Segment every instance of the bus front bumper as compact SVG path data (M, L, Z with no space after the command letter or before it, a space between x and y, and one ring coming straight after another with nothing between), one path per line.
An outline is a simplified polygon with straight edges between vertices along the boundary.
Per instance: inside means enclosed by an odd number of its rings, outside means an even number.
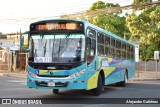
M57 79L53 78L55 79L45 77L43 78L34 78L28 74L27 77L27 86L30 88L35 88L50 89L63 89L63 90L67 89L65 90L70 89L86 89L86 84L87 80L86 82L83 75L82 75L74 79Z

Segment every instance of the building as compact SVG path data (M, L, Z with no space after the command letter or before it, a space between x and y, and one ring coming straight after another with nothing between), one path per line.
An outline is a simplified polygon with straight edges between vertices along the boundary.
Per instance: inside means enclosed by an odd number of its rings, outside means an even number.
M22 53L20 50L20 37L21 33L17 32L18 33L10 33L3 35L2 36L2 32L0 36L0 41L14 41L14 43L15 45L9 48L9 50L8 52L6 47L0 47L0 71L4 71L8 70L13 71L22 71L26 70L26 63L27 57L27 53Z

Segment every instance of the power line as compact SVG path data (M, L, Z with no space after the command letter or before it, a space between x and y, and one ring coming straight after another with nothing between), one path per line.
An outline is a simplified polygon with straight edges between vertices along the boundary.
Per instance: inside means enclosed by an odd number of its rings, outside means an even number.
M69 14L69 11L73 13L73 9L75 14L76 12L76 15L79 11L79 10L83 11L87 9L85 8L89 8L92 3L93 5L93 2L89 2L91 3L87 3L79 5L70 6L63 8L59 8L52 10L47 10L41 11L41 13L45 13L44 14L49 12L53 12L54 14L58 11L60 10L64 10L65 8L65 13ZM44 17L34 17L32 18L28 18L14 19L5 19L7 18L3 19L0 19L0 21L6 21L4 20L8 21L11 20L12 21L17 20L15 21L19 20L23 20L21 19L28 20L32 19L31 20L33 19L42 18ZM121 0L120 2L119 0L119 4L121 2L125 2L125 0ZM61 15L55 15L55 17L59 17ZM104 0L105 3L105 1L108 2L108 0ZM80 1L79 3L81 3ZM74 2L73 4L75 4ZM78 7L80 8L77 8ZM50 19L50 16L49 17Z
M85 11L79 12L75 12L71 14L63 14L69 16L71 15L73 16L73 15L77 16L82 15L89 15L104 14L111 13L123 10L127 10L134 9L142 7L146 7L154 5L160 5L160 2L155 1L155 2L148 3L138 4L132 5L128 5L120 7L112 7L104 9L100 9L92 11L86 12ZM28 21L40 19L47 18L59 17L61 15L52 15L54 16L50 15L52 16L46 16L48 17L44 16L39 17L27 18L13 19L0 19L0 22L8 21L9 23L11 20L12 24L14 20L16 22L20 21L18 22L24 21Z
M112 7L104 9L100 9L92 11L86 12L87 13L82 12L84 13L72 14L70 14L67 16L72 15L80 15L85 14L89 15L104 14L111 13L124 10L136 9L142 7L147 7L155 5L159 6L160 4L160 2L158 1L154 2L148 3L139 4L131 5L128 5L120 7Z

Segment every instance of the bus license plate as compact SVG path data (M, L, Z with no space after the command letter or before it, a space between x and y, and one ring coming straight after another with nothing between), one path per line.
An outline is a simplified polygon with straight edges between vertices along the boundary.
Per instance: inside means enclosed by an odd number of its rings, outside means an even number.
M53 82L48 82L48 86L55 86L55 83Z

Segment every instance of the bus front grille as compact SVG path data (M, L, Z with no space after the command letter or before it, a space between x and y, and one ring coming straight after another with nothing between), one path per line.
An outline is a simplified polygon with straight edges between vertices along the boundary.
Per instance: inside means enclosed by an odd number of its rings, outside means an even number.
M55 83L55 86L53 87L67 87L68 86L68 82L63 83L59 82ZM39 86L44 87L48 87L47 82L36 82L36 85Z

